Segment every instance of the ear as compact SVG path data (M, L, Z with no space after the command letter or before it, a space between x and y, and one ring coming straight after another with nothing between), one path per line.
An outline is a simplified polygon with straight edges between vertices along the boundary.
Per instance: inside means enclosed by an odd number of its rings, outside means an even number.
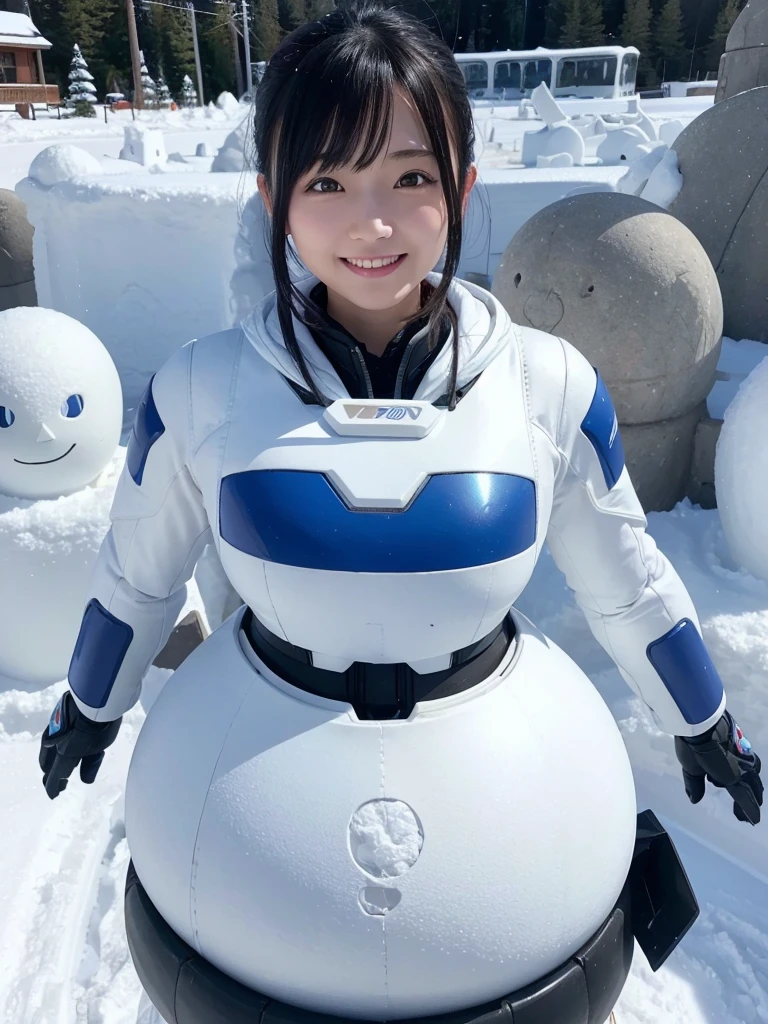
M273 210L272 203L264 174L259 173L257 176L257 186L258 190L261 195L267 214L271 219Z
M477 179L477 166L472 162L468 171L462 199L462 216L466 213L466 209L468 204L470 193Z

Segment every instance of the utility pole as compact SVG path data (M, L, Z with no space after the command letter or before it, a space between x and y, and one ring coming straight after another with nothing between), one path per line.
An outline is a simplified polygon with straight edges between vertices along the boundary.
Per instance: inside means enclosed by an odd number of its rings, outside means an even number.
M204 106L203 83L198 40L196 25L196 20L194 3L190 0L188 7L190 18L193 41L196 70L197 84L198 102L200 106Z
M253 82L251 61L250 38L247 3L247 0L242 0L243 32L246 73L246 91L250 93L253 88Z
M135 17L134 0L126 0L127 19L134 87L134 93L133 104L135 108L143 109L143 92L141 80L141 64L138 38Z
M243 72L239 46L239 36L235 20L235 6L232 1L228 7L228 17L234 55L237 87L239 99L246 90L243 81Z

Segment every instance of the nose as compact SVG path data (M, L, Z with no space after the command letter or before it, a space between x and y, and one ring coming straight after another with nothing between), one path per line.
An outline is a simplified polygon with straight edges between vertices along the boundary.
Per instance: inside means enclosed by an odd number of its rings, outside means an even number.
M350 228L350 238L355 240L370 241L374 241L380 239L386 239L392 236L393 232L392 226L385 223L381 216L364 214L354 222Z
M45 423L42 423L40 431L36 439L36 442L45 442L55 440L55 435Z

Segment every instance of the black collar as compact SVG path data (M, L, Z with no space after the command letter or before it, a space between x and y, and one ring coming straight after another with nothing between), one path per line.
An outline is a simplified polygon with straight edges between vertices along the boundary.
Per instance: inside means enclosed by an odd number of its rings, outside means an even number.
M449 317L444 318L437 343L430 349L428 333L415 337L427 326L428 318L423 317L402 329L389 343L381 356L373 355L339 323L327 314L327 286L320 281L311 291L309 297L317 308L320 323L309 327L312 336L339 376L351 398L412 398L428 369L449 337L451 329Z

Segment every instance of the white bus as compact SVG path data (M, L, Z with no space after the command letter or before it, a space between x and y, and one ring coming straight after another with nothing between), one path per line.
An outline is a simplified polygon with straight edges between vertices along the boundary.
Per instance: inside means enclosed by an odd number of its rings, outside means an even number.
M470 98L513 101L528 97L540 83L545 82L555 97L582 99L595 98L618 99L634 96L639 50L633 47L604 46L578 49L551 49L539 48L529 51L502 51L454 54L465 78Z

